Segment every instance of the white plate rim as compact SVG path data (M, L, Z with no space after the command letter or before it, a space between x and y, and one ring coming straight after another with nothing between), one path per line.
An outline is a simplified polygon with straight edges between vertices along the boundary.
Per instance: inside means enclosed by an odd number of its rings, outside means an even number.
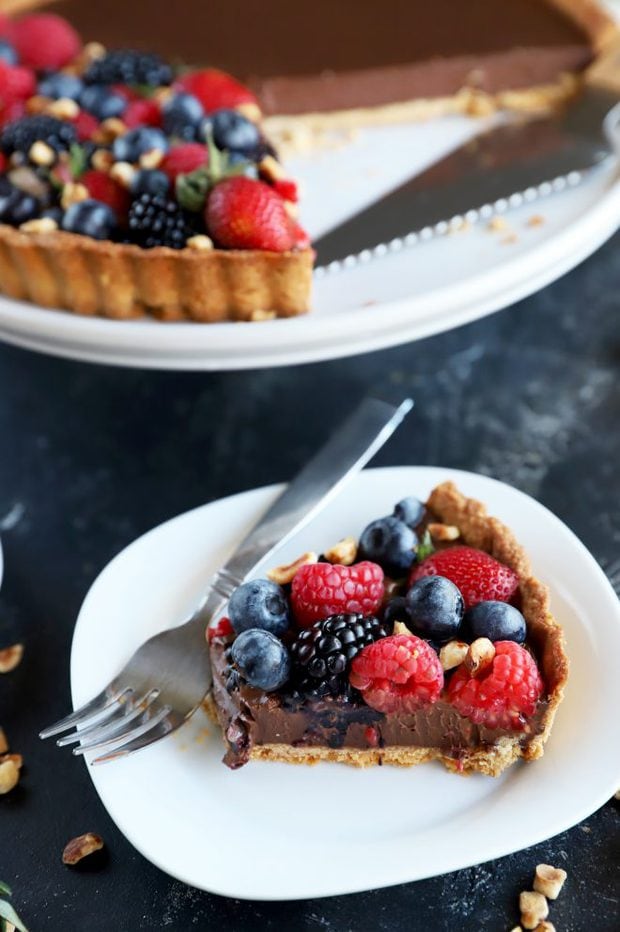
M156 857L142 846L141 841L129 827L120 825L97 776L102 770L88 770L106 809L121 831L144 856L161 869L182 881L211 892L242 899L275 900L328 896L393 885L447 872L502 856L540 842L569 828L589 815L610 798L620 781L620 747L615 750L614 767L599 781L597 791L586 798L577 794L569 811L550 828L548 824L542 826L538 833L532 833L525 843L498 839L482 856L475 859L463 855L457 846L446 852L440 870L435 869L412 872L410 866L405 863L399 871L390 870L389 876L382 876L380 867L370 883L366 880L358 884L348 884L344 889L341 881L325 880L319 889L306 889L303 883L286 887L288 891L241 888L233 882L228 884L214 884L197 874L187 875L179 872L169 863ZM451 478L466 489L467 481L474 480L506 491L535 511L571 544L600 585L600 596L606 600L610 611L620 626L620 606L611 585L590 553L569 528L546 508L525 494L496 480L464 471L437 467L388 467L364 472L376 474L408 476L437 474L429 481ZM74 700L81 701L85 696L75 692L75 672L80 660L78 648L88 600L105 569L93 585L84 603L76 624L71 654L72 686ZM217 503L232 503L259 493L263 496L272 495L280 486L269 486L217 500ZM204 506L176 517L141 536L130 547L159 532L169 524L210 507ZM128 548L124 549L106 568L122 558Z

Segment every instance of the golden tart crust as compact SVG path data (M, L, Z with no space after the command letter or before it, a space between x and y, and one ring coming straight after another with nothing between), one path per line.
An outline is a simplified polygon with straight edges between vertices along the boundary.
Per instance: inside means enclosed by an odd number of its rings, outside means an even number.
M534 648L546 688L546 704L540 733L523 745L519 736L507 735L491 747L479 747L463 752L458 761L434 747L395 747L366 749L317 747L294 747L284 744L257 745L252 748L250 758L301 764L313 764L324 760L362 767L380 764L390 764L407 767L437 759L450 770L462 774L477 772L496 777L518 759L535 760L543 755L545 743L550 734L557 709L562 701L569 669L562 629L550 612L548 588L531 575L530 559L509 528L487 513L485 506L476 500L465 497L451 481L434 488L427 505L443 523L456 526L460 529L462 542L487 552L519 574L522 610L528 624L528 640ZM217 708L211 695L204 704L212 720L217 721Z

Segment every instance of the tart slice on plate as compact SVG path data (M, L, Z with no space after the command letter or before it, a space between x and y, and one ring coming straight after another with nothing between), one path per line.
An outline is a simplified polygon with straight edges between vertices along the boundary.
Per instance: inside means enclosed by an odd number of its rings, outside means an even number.
M107 48L94 42L85 45L69 22L52 13L35 13L15 19L0 18L0 290L11 297L84 314L126 319L151 314L163 320L258 320L299 314L308 310L313 253L307 236L296 220L297 186L286 174L261 126L261 113L253 93L226 73L212 69L179 72L157 53Z
M226 616L208 630L215 684L207 709L219 721L227 748L225 762L234 769L255 758L309 764L323 760L362 766L386 763L409 766L437 759L455 773L479 772L495 776L520 758L531 761L542 756L569 673L562 630L550 613L547 588L532 576L528 558L508 528L487 513L483 504L463 496L451 482L436 486L425 505L413 497L396 504L393 515L372 521L359 537L339 542L319 556L308 552L291 565L274 568L265 579L246 582L232 594Z

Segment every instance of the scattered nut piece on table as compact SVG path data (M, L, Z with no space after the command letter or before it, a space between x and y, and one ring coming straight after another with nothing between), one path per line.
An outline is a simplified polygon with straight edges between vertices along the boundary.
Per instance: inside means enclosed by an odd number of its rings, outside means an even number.
M524 891L520 893L519 903L521 915L521 924L527 930L535 930L540 923L548 917L549 911L548 903L545 897L541 893L533 891Z
M63 850L62 859L64 864L72 866L81 861L82 859L103 848L104 844L103 840L99 835L88 832L69 841Z
M18 666L22 659L24 650L23 644L15 644L0 650L0 673L8 673L12 671Z
M567 876L567 872L560 868L556 868L547 864L540 864L536 866L533 887L534 890L542 894L549 899L555 900L561 891Z
M20 768L14 760L10 759L5 759L0 765L0 795L3 795L11 791L17 784L19 780L19 776Z

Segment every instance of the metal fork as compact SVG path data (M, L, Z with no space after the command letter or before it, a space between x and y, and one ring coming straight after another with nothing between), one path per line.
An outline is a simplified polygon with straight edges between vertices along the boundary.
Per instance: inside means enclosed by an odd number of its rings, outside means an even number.
M206 627L223 609L233 591L282 545L304 526L335 497L347 481L361 469L387 440L414 404L407 398L397 406L376 398L367 398L330 440L309 462L267 511L225 564L210 580L204 599L187 622L150 638L136 651L116 677L95 697L73 713L42 731L40 737L45 738L76 728L56 741L59 746L76 744L72 752L77 755L109 746L108 750L91 762L100 763L120 758L149 745L173 732L193 714L212 688L212 678L206 634Z

